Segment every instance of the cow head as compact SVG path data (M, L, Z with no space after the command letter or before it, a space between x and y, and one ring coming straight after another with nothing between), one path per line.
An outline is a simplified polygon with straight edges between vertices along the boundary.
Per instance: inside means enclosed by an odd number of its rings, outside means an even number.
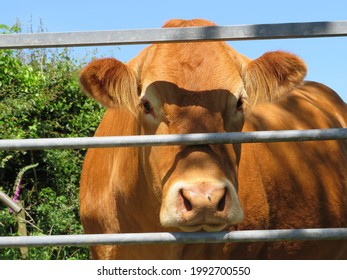
M306 72L305 64L294 55L282 52L267 53L256 60L251 60L238 53L224 42L197 42L189 43L155 44L145 49L135 58L126 64L114 59L102 59L93 61L81 71L80 82L85 92L107 107L126 109L137 116L139 123L139 134L178 134L241 131L245 117L245 111L253 104L274 99L301 82ZM214 231L224 230L228 225L236 224L242 221L243 213L237 195L237 167L241 148L237 145L184 145L180 146L141 148L141 162L146 174L147 185L151 187L158 201L161 201L160 222L164 227L175 227L187 231L195 231L199 230ZM208 21L202 20L185 21L181 20L171 20L163 27L214 25Z

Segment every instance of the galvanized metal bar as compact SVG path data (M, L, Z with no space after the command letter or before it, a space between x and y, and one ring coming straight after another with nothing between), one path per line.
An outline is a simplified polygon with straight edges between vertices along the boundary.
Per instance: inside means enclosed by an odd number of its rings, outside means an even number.
M169 233L168 232L150 233L107 234L92 234L70 235L34 236L0 237L0 248L9 247L23 247L32 246L36 247L51 246L80 246L99 245L116 244L120 245L141 244L185 243L213 243L236 242L263 242L286 241L331 240L338 240L347 239L347 228L323 228L319 229L294 229L272 230L249 230L245 231L221 232Z
M4 203L5 205L11 209L16 213L19 213L22 209L23 208L19 205L3 192L0 189L0 201Z
M333 140L347 140L347 128L335 128L333 129L292 130L265 131L247 132L213 133L181 134L163 135L120 136L100 137L70 138L51 138L29 139L18 139L0 140L0 150L29 150L56 149L73 148L73 149L94 147L95 148L135 146L152 146L175 145L187 145L194 144L198 145L205 144L240 143L275 142L306 141Z
M161 43L192 41L198 41L221 40L226 41L274 39L301 38L326 37L347 36L347 21L327 21L323 22L284 23L276 24L268 24L248 25L226 26L192 27L178 28L167 28L127 30L92 31L82 32L39 33L27 34L4 34L0 35L0 49L9 48L15 49L24 48L72 47L91 46L123 45L138 44Z

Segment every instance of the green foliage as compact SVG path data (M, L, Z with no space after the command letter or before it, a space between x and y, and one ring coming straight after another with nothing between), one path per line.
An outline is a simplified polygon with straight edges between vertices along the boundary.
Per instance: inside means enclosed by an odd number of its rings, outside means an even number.
M75 137L92 136L104 112L103 108L80 92L78 81L78 72L85 63L82 59L77 59L66 49L37 49L33 50L0 50L0 139L30 138ZM0 151L0 189L12 197L20 185L19 199L25 204L28 234L33 235L68 234L78 234L83 232L79 220L78 197L79 181L85 150L66 150L22 151ZM42 248L29 248L29 259L88 259L88 252L87 248L65 247L46 247ZM15 214L11 214L4 206L0 204L0 236L18 235L18 226ZM20 259L21 255L19 249L0 249L0 259ZM9 33L20 32L20 28L16 26L10 27L0 24L0 33ZM25 166L38 165L22 173L19 182L15 185L16 177Z

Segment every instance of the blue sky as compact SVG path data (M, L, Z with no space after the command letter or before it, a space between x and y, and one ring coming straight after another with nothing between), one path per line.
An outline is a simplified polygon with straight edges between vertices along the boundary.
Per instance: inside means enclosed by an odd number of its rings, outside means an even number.
M297 0L284 1L274 0L265 1L257 0L212 0L207 1L199 0L149 1L122 0L124 1L98 0L91 1L72 0L46 1L32 0L12 0L10 1L2 1L0 13L0 24L13 25L18 17L23 26L23 31L28 31L31 21L34 32L38 28L41 18L47 31L52 32L126 29L155 28L162 26L165 21L171 18L203 18L211 20L220 25L228 25L297 22L347 20L347 0L317 0L313 1ZM307 79L324 83L337 91L347 102L347 37L331 38L299 39L229 42L236 50L251 58L255 58L267 51L276 50L285 50L297 54L306 61L309 70ZM124 62L135 56L144 46L116 46L112 48L100 48L100 51L114 56ZM87 52L87 47L76 50L80 53Z

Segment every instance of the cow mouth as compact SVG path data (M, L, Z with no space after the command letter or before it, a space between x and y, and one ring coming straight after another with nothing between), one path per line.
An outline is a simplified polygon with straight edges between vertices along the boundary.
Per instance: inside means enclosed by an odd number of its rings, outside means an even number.
M184 226L180 226L179 228L184 231L187 232L195 232L200 231L213 232L217 232L225 230L227 226L227 224L216 225L214 224L200 224L202 225Z

